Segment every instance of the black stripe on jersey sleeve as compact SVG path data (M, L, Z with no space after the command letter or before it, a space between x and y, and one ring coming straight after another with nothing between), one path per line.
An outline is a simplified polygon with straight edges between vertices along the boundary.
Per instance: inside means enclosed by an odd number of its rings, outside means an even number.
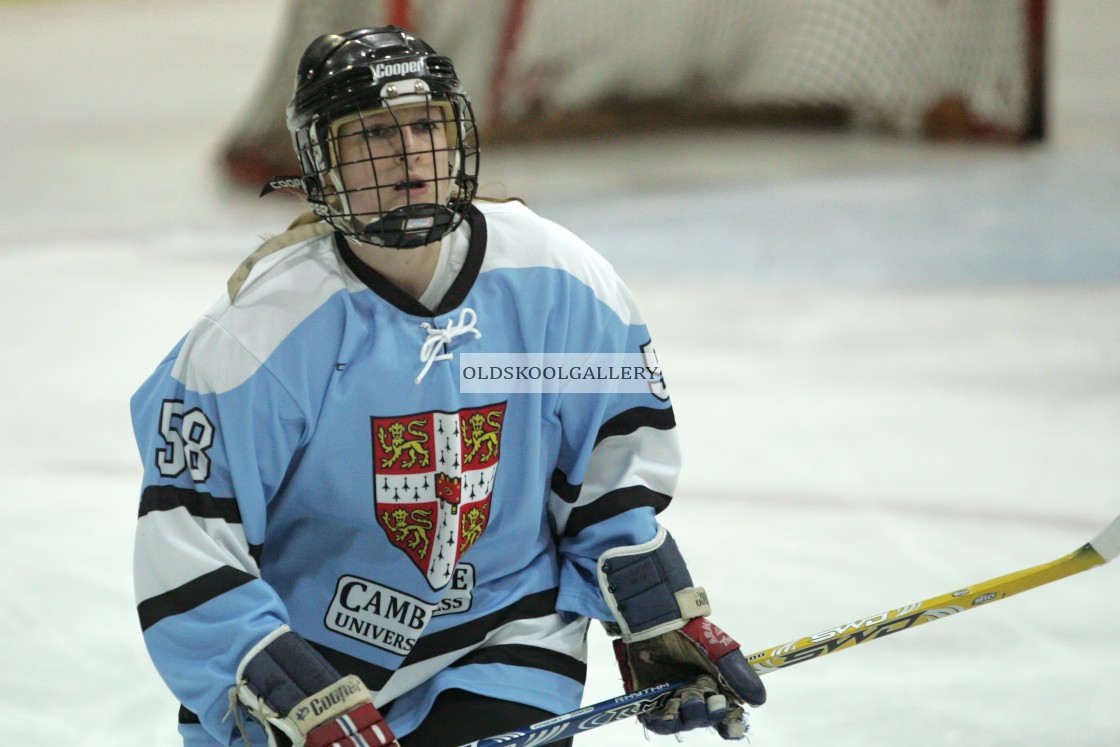
M518 644L506 644L480 648L459 659L449 666L452 668L477 664L503 664L533 668L555 673L576 681L582 685L586 682L587 667L585 663L571 656L537 646Z
M606 438L634 433L640 428L647 427L659 430L672 430L676 425L672 407L661 408L641 407L635 407L624 411L607 420L599 429L595 441L596 445Z
M188 709L184 706L180 705L178 716L178 724L200 724L200 719L198 715Z
M670 430L676 427L674 412L671 407L663 408L637 407L622 412L606 421L597 433L595 441L596 446L603 440L614 436L629 435L644 427L660 430ZM557 468L552 475L549 489L566 503L573 504L578 500L583 484L572 484L561 469Z
M598 523L630 510L642 507L652 507L657 514L663 511L670 503L672 496L657 492L645 486L638 485L620 488L606 493L587 505L574 508L570 514L564 530L564 537L574 537L587 527Z
M582 485L578 484L573 485L568 481L567 476L563 471L558 468L553 473L550 484L550 489L566 503L572 504L578 500L581 491Z
M139 518L152 512L173 510L182 506L193 516L200 518L217 518L233 524L241 524L242 520L237 502L234 498L216 497L210 494L171 485L150 485L143 490L140 503Z
M220 519L230 524L243 524L237 501L233 498L215 497L210 494L169 485L153 485L145 488L142 494L139 511L139 518L153 512L168 511L183 507L192 516L205 519L212 518ZM248 553L259 565L264 546L259 544L248 544Z
M142 630L146 630L167 617L187 612L217 597L226 592L253 581L255 577L243 571L227 566L223 566L191 581L177 588L143 601L137 606Z

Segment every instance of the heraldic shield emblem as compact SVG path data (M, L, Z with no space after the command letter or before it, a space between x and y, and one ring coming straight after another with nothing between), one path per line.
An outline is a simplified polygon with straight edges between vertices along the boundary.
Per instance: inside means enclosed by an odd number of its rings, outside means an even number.
M500 452L500 437L507 403L498 404L449 413L436 411L389 418L371 417L376 518L390 542L407 554L435 590L449 583L459 558L481 537L489 522L492 495Z

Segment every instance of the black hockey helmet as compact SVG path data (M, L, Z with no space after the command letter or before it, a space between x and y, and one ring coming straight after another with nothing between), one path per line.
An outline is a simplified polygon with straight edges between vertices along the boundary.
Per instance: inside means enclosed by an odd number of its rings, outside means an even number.
M479 153L473 109L449 58L438 55L426 42L397 26L360 29L318 37L308 46L299 64L293 97L287 109L287 122L302 169L309 206L332 226L360 242L406 249L432 243L460 225L476 193Z

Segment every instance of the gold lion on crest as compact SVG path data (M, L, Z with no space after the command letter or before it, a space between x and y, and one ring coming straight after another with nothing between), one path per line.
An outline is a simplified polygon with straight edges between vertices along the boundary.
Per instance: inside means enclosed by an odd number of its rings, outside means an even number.
M479 456L479 461L485 463L494 457L499 447L499 436L503 412L494 410L488 413L484 419L483 413L477 412L470 416L469 421L463 426L469 426L469 430L465 428L465 442L471 447L469 451L464 457L464 462L473 462L477 454L485 447L486 451ZM493 430L487 430L485 426L489 426Z
M429 542L426 531L432 528L433 524L429 519L431 511L416 509L410 512L402 508L391 511L385 510L381 517L396 542L404 543L408 548L414 550L420 558L426 557L429 547Z
M381 468L391 467L407 453L408 457L398 465L404 469L409 469L419 461L420 466L428 466L430 462L430 453L425 445L429 440L428 434L419 429L427 424L427 419L421 418L407 422L407 430L404 423L398 421L390 424L388 428L378 426L377 437L382 449L390 455L381 460ZM413 437L405 439L405 433ZM388 441L385 437L388 430Z

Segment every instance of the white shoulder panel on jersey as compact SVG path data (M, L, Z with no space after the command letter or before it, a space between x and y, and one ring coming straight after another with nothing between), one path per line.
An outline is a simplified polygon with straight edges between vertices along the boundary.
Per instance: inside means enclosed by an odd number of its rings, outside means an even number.
M608 306L627 324L643 324L641 314L632 296L609 262L569 230L538 215L517 201L498 203L476 201L475 205L486 216L488 237L486 255L481 272L505 268L549 267L565 271L589 287L598 299Z
M205 313L188 334L172 372L172 376L194 391L215 394L231 390L248 380L294 328L340 290L356 291L365 287L337 258L331 233L326 233L274 250L255 261L240 284L234 301L225 294Z

